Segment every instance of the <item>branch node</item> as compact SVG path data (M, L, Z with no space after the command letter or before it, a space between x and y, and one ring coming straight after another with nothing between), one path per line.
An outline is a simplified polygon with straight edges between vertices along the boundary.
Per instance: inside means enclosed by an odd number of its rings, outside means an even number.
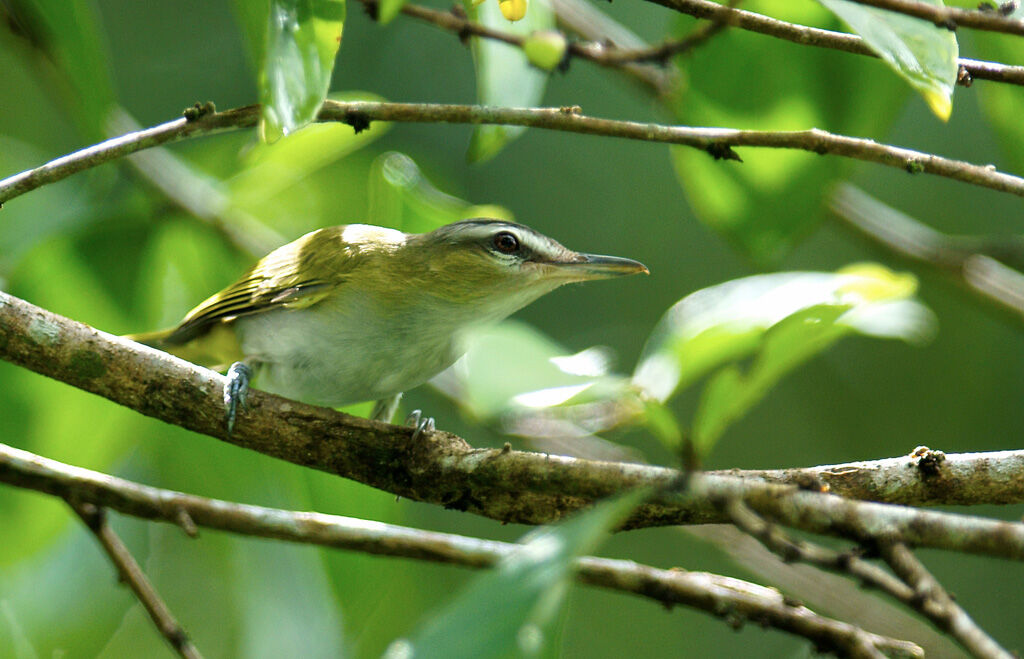
M174 514L174 522L191 538L198 538L198 530L197 526L185 508L178 507Z
M938 450L932 450L925 446L918 446L910 455L913 461L913 466L916 467L924 478L934 478L941 475L941 465L946 459L945 453Z
M369 128L371 124L371 120L367 117L365 113L355 110L348 110L344 113L343 122L351 126L354 129L355 135Z
M717 142L712 142L705 148L706 152L716 160L731 160L739 162L743 162L740 156L734 151L730 145Z
M184 110L182 113L188 123L194 122L206 116L214 114L216 111L216 106L211 100L204 103L197 102Z

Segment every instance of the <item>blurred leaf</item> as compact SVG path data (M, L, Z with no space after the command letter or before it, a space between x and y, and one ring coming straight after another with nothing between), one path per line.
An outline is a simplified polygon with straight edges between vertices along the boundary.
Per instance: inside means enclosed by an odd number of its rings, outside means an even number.
M367 219L368 223L414 233L429 232L441 226L463 219L475 217L489 217L511 221L515 218L508 210L495 205L477 206L443 192L430 183L413 160L402 153L390 152L378 157L373 164L369 177L369 209Z
M336 54L341 40L346 11L346 0L271 0L265 53L259 77L260 99L264 109L259 131L264 140L270 142L290 134L314 120L328 92Z
M845 21L864 41L876 53L916 90L921 93L934 113L944 121L948 120L952 107L952 96L958 73L958 45L954 32L921 19L844 0L818 0ZM943 8L943 0L922 0L928 4Z
M492 106L531 107L540 103L548 75L529 64L523 50L495 40L473 37L471 41L476 71L478 101L481 105ZM467 9L471 18L490 28L524 37L536 31L549 29L554 26L554 16L549 6L540 0L532 2L524 19L510 24L494 0ZM524 131L525 127L509 126L480 125L475 127L467 156L470 162L482 162L495 156L506 144Z
M972 88L978 95L983 112L996 133L995 142L1002 156L1018 170L1024 170L1024 123L1021 119L1024 115L1024 100L1018 86L1006 84L979 84ZM991 33L977 34L972 41L979 52L978 56L992 61L1008 63L1019 63L1021 51L1021 37L1014 35ZM1019 3L1010 17L1024 21L1024 3Z
M506 656L536 656L548 647L550 623L559 611L572 575L572 562L578 556L592 551L614 525L623 519L646 495L645 490L631 492L603 502L561 524L542 528L523 537L522 546L506 557L491 571L476 579L464 593L422 624L410 638L398 640L390 646L385 656L391 659L410 657L425 659L435 657L447 659Z
M723 32L677 63L684 75L693 72L683 92L670 102L676 121L686 125L724 126L762 130L803 130L816 127L844 134L883 135L902 108L907 87L886 68L868 58L849 57L819 49L780 44L767 48L763 37L736 30ZM822 221L825 196L833 180L846 177L853 164L849 159L781 149L739 149L743 162L716 160L701 150L674 146L671 151L678 178L697 217L731 242L762 267L773 265L796 243ZM820 5L779 0L749 0L743 8L787 20L826 27L839 22ZM696 22L680 18L673 35L679 37L689 34ZM837 94L836 89L864 89L871 93Z
M908 299L916 289L916 281L910 274L898 274L876 264L859 264L834 273L812 272L779 273L742 278L698 291L684 298L668 311L651 334L632 381L654 399L663 401L717 367L771 347L772 368L765 375L782 374L785 355L797 361L807 358L798 354L799 344L777 339L768 342L766 335L770 329L790 317L818 307L842 307L844 312L832 322L868 335L918 341L929 337L935 323L931 312L915 301ZM808 328L807 342L819 332L810 322L796 322L798 327ZM788 346L791 354L779 351Z
M818 305L799 311L776 324L765 334L760 351L745 377L735 365L725 367L712 377L704 388L694 422L693 435L695 445L699 454L706 455L727 427L741 416L767 394L773 385L787 373L846 334L854 330L839 323L839 318L850 309L850 305Z
M106 120L116 101L114 86L108 64L110 60L95 4L89 0L9 0L7 4L13 12L20 27L36 47L42 49L65 76L70 88L65 90L65 105L89 139L96 141L106 138Z
M246 155L244 168L228 181L231 195L239 204L256 209L267 199L277 196L283 190L303 180L315 172L376 140L388 130L390 125L385 122L373 122L369 127L357 133L348 125L340 123L307 124L287 139L271 144L262 143L257 145ZM345 101L381 101L380 97L365 93L350 92L342 94L331 94L333 99Z
M467 353L452 369L455 379L456 399L462 409L476 419L493 420L505 413L516 410L538 410L565 404L614 399L623 395L629 384L624 378L607 374L607 357L601 349L592 347L573 355L533 327L516 321L507 321L498 325L476 329L465 335ZM510 367L508 355L516 355L514 367Z
M379 0L377 11L378 11L378 21L385 25L389 23L398 15L405 4L407 0Z
M269 14L269 2L258 0L233 0L231 5L242 32L244 44L251 63L257 73L262 69L262 62L266 48L266 43L269 32L268 28Z

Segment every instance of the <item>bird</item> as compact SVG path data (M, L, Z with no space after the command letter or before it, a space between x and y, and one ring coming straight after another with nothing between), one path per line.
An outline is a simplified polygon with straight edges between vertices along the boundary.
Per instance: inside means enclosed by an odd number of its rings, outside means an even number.
M632 259L579 253L522 224L492 218L475 218L455 222L419 235L367 224L350 224L317 229L268 253L233 283L196 306L172 329L127 336L203 366L228 371L224 394L228 432L232 431L239 408L244 408L249 386L314 405L337 407L375 399L372 418L390 422L403 392L422 384L454 363L465 351L460 337L466 329L499 321L564 284L649 272L646 266ZM429 424L414 412L418 432ZM516 357L509 355L510 369Z

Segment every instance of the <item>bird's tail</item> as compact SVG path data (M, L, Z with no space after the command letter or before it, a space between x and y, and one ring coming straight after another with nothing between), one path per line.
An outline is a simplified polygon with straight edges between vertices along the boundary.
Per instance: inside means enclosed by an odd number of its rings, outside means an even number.
M244 358L233 329L225 324L218 324L186 341L174 340L178 328L140 333L128 334L123 337L164 351L196 364L217 370L224 370L229 365Z

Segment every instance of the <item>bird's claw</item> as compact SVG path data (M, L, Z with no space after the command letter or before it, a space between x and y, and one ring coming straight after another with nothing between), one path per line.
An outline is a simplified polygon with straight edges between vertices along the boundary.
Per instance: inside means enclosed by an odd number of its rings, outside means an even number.
M226 413L227 429L229 436L233 429L239 407L245 409L247 402L247 396L253 373L251 367L242 362L234 362L226 373L227 381L224 387L223 397Z
M421 410L417 409L410 413L406 420L406 425L415 428L409 442L414 442L425 432L433 432L435 429L435 421L433 417L423 417Z

